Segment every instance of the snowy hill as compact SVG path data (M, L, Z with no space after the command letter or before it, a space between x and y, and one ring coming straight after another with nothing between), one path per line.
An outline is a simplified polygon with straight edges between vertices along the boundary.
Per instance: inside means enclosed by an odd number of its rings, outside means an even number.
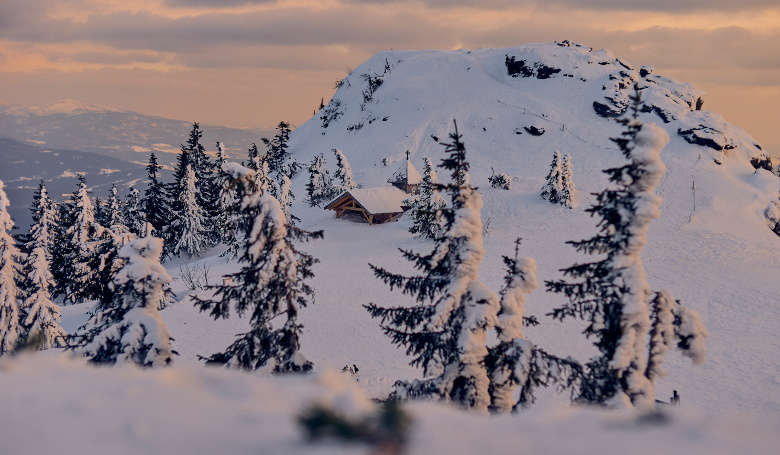
M762 211L779 195L780 179L766 170L755 171L749 160L764 154L748 133L712 112L697 109L698 90L620 60L608 52L572 45L551 43L504 49L380 53L352 71L324 110L295 131L291 147L300 161L307 161L316 153L325 153L333 167L329 149L337 146L348 156L357 182L365 186L383 185L408 150L418 169L425 155L438 162L443 150L430 137L445 138L456 118L467 146L473 183L482 189L485 201L482 218L489 227L486 259L480 274L489 286L499 289L500 259L516 236L524 237L522 252L537 258L541 280L560 278L559 268L590 259L575 253L564 241L585 238L595 232L594 221L583 211L592 201L590 193L603 189L607 182L601 171L624 160L609 138L618 134L620 126L607 117L624 109L634 81L646 87L643 94L650 112L642 114L642 121L658 123L672 139L661 155L668 169L659 187L663 202L661 219L651 224L648 247L642 252L652 288L665 288L701 314L710 332L708 362L696 368L675 357L669 363L670 376L658 386L661 397L678 388L695 405L710 409L733 408L780 411L780 379L777 368L780 274L780 239L768 229ZM332 356L334 343L353 359L374 365L386 375L403 368L404 356L388 347L374 322L362 314L359 305L380 298L403 303L403 298L391 296L369 271L366 262L406 271L396 247L430 248L405 232L406 223L370 227L337 220L318 209L298 209L308 227L325 228L326 238L312 249L323 262L318 270L318 306L306 311L308 348L321 356ZM537 196L555 148L573 156L575 181L582 201L574 212L545 202ZM576 327L545 319L541 327L528 330L530 338L556 351L587 358L590 348ZM541 316L562 302L561 297L538 290L530 295L528 311ZM492 168L514 178L511 191L492 190L486 182ZM354 333L378 352L362 355L344 333ZM365 74L383 80L372 94ZM353 286L334 288L346 275ZM332 341L320 329L341 334ZM531 126L544 131L543 135L530 134ZM319 328L326 320L339 326ZM517 73L508 75L508 63ZM354 321L343 316L354 312ZM302 178L297 192L303 194Z

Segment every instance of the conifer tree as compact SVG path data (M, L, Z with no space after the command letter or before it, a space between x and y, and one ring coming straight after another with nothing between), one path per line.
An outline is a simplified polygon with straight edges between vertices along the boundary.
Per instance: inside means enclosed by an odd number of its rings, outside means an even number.
M106 203L103 202L98 195L93 202L94 214L94 218L96 223L103 225L107 225L107 210Z
M484 364L487 354L486 331L495 324L499 305L498 297L478 280L478 269L484 255L480 214L482 198L468 182L466 151L455 122L455 131L449 135L451 142L444 143L446 155L439 166L450 171L452 183L435 187L448 192L452 204L441 211L446 222L444 234L436 238L433 251L425 255L402 249L403 255L421 274L407 277L370 265L376 276L394 289L399 289L415 298L417 304L410 306L382 307L372 303L365 306L371 316L379 319L383 330L396 345L403 346L413 358L410 365L422 367L426 379L409 382L397 381L393 396L401 398L430 397L454 402L466 407L486 411L490 403L488 374Z
M489 354L485 361L490 379L491 410L500 413L530 406L535 400L534 392L537 387L557 385L560 391L570 389L573 394L577 392L582 374L582 367L573 359L563 359L549 354L529 341L523 334L523 326L539 325L537 318L525 316L525 296L538 287L536 275L536 264L533 258L519 258L520 238L515 241L515 252L514 257L503 256L503 260L506 267L504 286L500 293L500 308L496 325L499 344L489 349Z
M627 161L624 165L604 170L613 186L596 194L596 203L586 210L598 219L599 234L589 239L568 242L579 252L606 256L599 261L574 265L561 271L572 280L546 281L547 290L566 295L569 302L553 310L551 314L558 321L570 318L584 320L587 325L584 331L586 338L591 339L599 353L587 363L579 399L593 403L608 403L630 401L634 406L649 407L654 405L654 382L662 350L659 340L668 340L668 299L652 299L640 253L646 242L646 236L649 223L660 216L661 199L654 192L665 170L659 154L668 141L668 135L654 124L645 125L637 118L642 106L639 88L635 86L630 113L618 121L625 128L620 137L612 138ZM696 360L703 359L703 338L707 334L694 312L687 310L677 310L681 317L674 322L683 328L678 347ZM649 354L653 364L647 363ZM652 326L656 328L651 337Z
M118 190L115 184L112 184L108 199L106 203L106 212L104 226L108 227L117 226L121 226L121 229L129 231L124 215L123 205L118 195Z
M261 156L260 152L257 147L256 143L252 143L249 147L248 152L248 159L242 164L246 167L251 170L258 170L260 166L260 162L264 160L264 156Z
M422 238L430 239L434 239L443 232L444 223L442 212L446 205L446 203L436 188L438 182L436 173L430 160L425 156L424 161L423 176L418 196L417 194L407 200L412 221L409 232L417 235Z
M142 208L141 196L139 190L132 186L129 191L126 199L123 205L125 223L132 233L138 236L143 236L146 222L145 215Z
M266 160L268 163L270 173L275 182L278 190L281 184L282 176L286 176L290 179L293 180L300 170L300 164L291 159L291 154L289 151L289 141L291 130L290 123L282 121L276 126L276 132L273 138L261 138L266 148Z
M576 206L576 188L574 183L572 166L570 154L567 153L564 157L562 165L561 180L562 189L561 193L561 205L571 209Z
M38 189L34 192L32 205L30 209L32 220L33 222L28 233L25 237L25 243L29 243L34 230L41 230L40 237L46 241L41 245L44 249L48 262L52 262L56 246L57 234L59 227L59 207L56 201L52 200L48 194L48 189L42 179L39 184ZM31 250L26 248L25 253L29 254Z
M226 158L224 152L224 147L221 142L217 142L217 156L216 163L217 169L216 173L217 177L216 181L219 188L219 208L216 220L216 226L220 232L220 241L230 245L238 234L241 216L239 207L240 201L237 192L237 186L233 183L232 178L229 173L225 170Z
M560 153L557 149L554 153L549 172L548 173L545 179L545 183L542 188L540 194L541 198L547 200L552 203L560 203L562 199L563 184L562 179L563 168Z
M332 149L337 161L337 168L332 179L333 187L333 192L332 197L335 197L344 192L349 191L357 187L357 186L353 179L351 167L346 157L341 150L337 148Z
M204 233L205 229L203 220L204 214L197 201L197 179L193 166L189 165L186 168L186 173L181 183L181 187L177 198L176 209L172 214L171 229L173 234L172 239L175 243L171 251L174 255L185 253L191 256L197 255L208 245Z
M51 292L54 287L54 281L51 271L51 261L56 229L56 213L53 201L49 198L45 184L41 182L34 196L32 211L33 222L25 239L24 249L26 257L23 263L23 277L21 289L24 298L23 309L26 316L23 323L27 339L36 342L38 349L46 349L64 346L67 335L60 325L60 308L51 300Z
M64 215L61 219L61 226L59 238L60 247L58 247L57 262L53 269L57 271L55 275L56 288L55 295L62 295L66 303L78 303L95 296L92 292L97 281L97 272L89 266L96 253L96 237L100 226L95 219L95 209L89 195L84 176L80 174L78 186L65 205Z
M326 160L324 155L322 153L315 155L308 168L309 176L308 182L306 186L307 196L307 201L311 207L318 206L331 198L333 192L331 188L330 175L326 165Z
M214 245L220 241L220 230L214 223L219 214L219 205L220 191L217 173L218 169L206 152L205 148L201 143L203 133L198 122L194 122L187 143L182 145L182 151L187 150L189 161L195 173L196 189L196 201L203 215L202 223L204 227L203 236L208 246ZM177 180L179 188L183 187L182 180Z
M149 161L146 167L147 177L147 183L141 203L142 210L145 217L145 221L153 226L150 235L158 237L162 237L164 232L168 231L167 227L169 223L167 198L165 186L161 181L160 168L156 155L152 152L149 157Z
M318 260L295 247L295 243L323 237L322 231L312 232L303 231L288 222L278 201L266 189L265 182L255 187L256 177L252 170L233 168L235 178L245 187L241 208L251 222L245 224L244 240L240 256L242 267L239 272L225 276L222 284L209 287L215 293L211 299L194 298L200 311L209 311L214 319L230 317L231 305L240 317L250 313L250 330L239 336L225 351L204 359L209 363L250 370L264 369L277 373L306 372L312 370L312 363L304 358L300 351L300 334L303 326L298 323L298 311L312 302L314 291L306 281L313 277L312 267Z
M152 237L144 237L133 241L122 247L118 254L121 267L112 280L110 286L111 292L104 295L86 323L80 328L69 347L81 353L92 362L98 364L132 363L144 367L153 367L171 365L174 353L171 344L172 339L158 312L171 278L160 263L162 240Z
M23 334L23 330L20 324L20 320L23 315L20 311L18 299L21 267L21 254L11 233L14 225L8 210L10 203L5 192L5 185L0 179L0 355L14 351L20 338Z

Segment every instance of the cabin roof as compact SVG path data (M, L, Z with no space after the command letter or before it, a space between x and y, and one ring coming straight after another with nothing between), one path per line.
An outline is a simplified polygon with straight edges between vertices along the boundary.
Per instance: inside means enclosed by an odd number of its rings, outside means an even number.
M384 186L380 187L355 189L348 191L340 195L324 208L329 209L334 208L346 194L350 196L364 209L371 214L394 213L404 212L402 206L404 201L409 197L406 193L393 186Z

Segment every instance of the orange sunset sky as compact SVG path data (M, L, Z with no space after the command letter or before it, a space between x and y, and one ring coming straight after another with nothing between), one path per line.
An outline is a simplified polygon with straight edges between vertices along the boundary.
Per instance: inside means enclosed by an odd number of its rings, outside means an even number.
M570 39L595 48L607 48L634 64L652 64L658 72L706 90L705 106L748 130L760 143L780 153L780 3L776 0L590 0L483 0L323 0L0 0L0 103L27 105L49 104L63 98L180 119L233 126L266 128L283 119L302 124L323 95L327 100L333 91L333 82L377 51L389 49L508 47L530 42Z

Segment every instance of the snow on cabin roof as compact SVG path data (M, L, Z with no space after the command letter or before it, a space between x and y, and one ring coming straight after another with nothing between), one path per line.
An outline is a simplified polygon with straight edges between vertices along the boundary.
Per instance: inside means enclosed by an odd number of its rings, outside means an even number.
M396 213L403 212L402 204L409 196L404 192L393 186L384 186L381 187L354 189L347 191L358 203L362 207L371 214L392 213ZM331 204L343 196L343 194L331 203Z
M405 182L411 185L419 184L422 182L422 178L420 174L412 164L410 160L406 159L401 165L392 176L389 181L390 183L397 182Z

